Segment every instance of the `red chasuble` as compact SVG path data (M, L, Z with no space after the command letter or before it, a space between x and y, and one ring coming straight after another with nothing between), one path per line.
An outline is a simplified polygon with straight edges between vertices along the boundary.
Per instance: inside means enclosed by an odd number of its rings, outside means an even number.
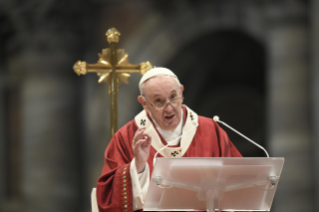
M165 141L155 128L149 116L143 111L134 118L136 119L129 122L116 132L106 150L103 171L97 183L97 200L100 212L120 212L133 211L132 192L132 186L130 172L130 163L134 157L132 145L133 136L140 126L145 126L147 131L152 135L152 144L148 161L151 174L153 169L153 158L158 149L165 145ZM240 153L232 143L225 132L212 119L200 116L195 113L185 106L183 106L184 122L183 134L189 128L198 123L198 126L194 133L189 133L182 138L181 143L181 148L178 152L173 149L175 154L169 152L169 147L162 152L162 155L158 154L158 157L168 157L172 156L185 157L241 157ZM159 135L154 137L154 134Z

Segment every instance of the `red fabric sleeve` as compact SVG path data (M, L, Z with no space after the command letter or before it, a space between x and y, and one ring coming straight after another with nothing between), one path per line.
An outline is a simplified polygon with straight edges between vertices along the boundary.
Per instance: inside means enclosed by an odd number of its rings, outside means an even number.
M132 150L131 141L137 128L136 125L128 125L126 125L130 127L124 127L115 134L112 139L105 152L104 166L103 167L102 173L97 182L97 199L99 210L101 212L120 212L133 211L133 203L132 188L130 172L130 163L134 156Z

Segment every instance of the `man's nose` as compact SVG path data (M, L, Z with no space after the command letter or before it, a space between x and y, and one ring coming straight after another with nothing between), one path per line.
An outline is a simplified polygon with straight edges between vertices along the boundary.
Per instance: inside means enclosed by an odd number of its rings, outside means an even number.
M171 102L167 102L169 103L166 103L164 110L167 111L172 111L173 110L173 106L172 106Z

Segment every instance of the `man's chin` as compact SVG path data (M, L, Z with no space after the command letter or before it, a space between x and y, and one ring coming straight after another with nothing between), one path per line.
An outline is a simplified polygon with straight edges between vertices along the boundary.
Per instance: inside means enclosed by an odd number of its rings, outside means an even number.
M165 125L165 129L163 130L172 131L178 126L178 125L177 121L176 123L173 121L174 122L168 123Z

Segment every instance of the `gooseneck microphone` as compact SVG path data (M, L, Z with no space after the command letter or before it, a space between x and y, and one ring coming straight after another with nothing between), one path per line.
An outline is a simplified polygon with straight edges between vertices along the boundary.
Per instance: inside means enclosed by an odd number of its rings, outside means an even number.
M228 125L222 121L220 121L218 116L214 116L213 119L214 121L222 124L238 134L258 147L263 150L266 154L269 159L269 155L268 153L263 147L247 137L233 128Z

